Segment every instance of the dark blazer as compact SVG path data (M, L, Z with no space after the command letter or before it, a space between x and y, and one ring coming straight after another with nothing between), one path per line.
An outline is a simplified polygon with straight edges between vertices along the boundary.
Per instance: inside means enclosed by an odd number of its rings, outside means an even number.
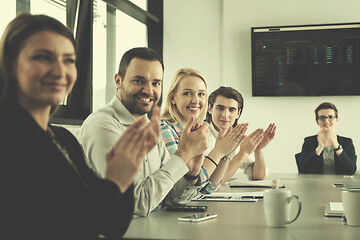
M313 135L315 136L306 137L303 144L302 149L299 165L299 169L301 173L323 174L323 153L318 156L316 155L315 150L318 146L317 135ZM356 165L356 158L354 146L351 139L339 136L337 136L338 141L343 147L343 152L338 156L334 151L334 155L335 173L338 174L351 175L355 173L357 168Z
M0 200L0 220L1 224L0 239L98 239L99 234L115 239L121 239L128 227L133 215L134 202L132 185L123 195L113 182L99 178L86 164L82 148L73 135L63 128L50 126L60 144L65 147L80 174L75 171L63 155L53 143L50 137L33 119L27 112L18 105L15 106L0 106L0 189L1 193Z

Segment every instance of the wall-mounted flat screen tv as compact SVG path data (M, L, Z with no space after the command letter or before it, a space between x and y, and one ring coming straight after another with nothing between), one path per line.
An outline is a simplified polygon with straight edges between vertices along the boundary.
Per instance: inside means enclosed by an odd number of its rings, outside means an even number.
M251 30L252 54L252 92L253 96L328 96L351 95L360 95L360 23L344 23L338 24L295 26L263 27L253 27Z

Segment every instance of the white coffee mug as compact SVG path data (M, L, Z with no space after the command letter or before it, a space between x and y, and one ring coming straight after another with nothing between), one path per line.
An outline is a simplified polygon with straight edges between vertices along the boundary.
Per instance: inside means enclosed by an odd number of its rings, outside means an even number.
M342 192L342 197L343 207L348 226L360 226L360 190L345 190L343 191Z
M285 227L289 224L293 222L299 217L301 210L301 202L299 197L295 195L291 195L291 191L283 189L269 189L264 191L264 207L265 219L268 226L273 227ZM292 199L296 199L298 204L298 211L295 217L290 221L291 203L290 205Z

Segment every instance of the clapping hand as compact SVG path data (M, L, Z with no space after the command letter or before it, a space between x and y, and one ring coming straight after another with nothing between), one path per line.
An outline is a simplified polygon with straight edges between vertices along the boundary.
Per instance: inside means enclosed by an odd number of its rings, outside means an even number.
M231 126L227 131L225 131L220 128L219 131L218 137L217 137L215 145L214 150L221 153L221 156L225 156L232 152L240 143L243 140L245 132L246 132L248 124L244 123L245 124L241 124L237 125L233 130Z
M317 137L318 142L318 146L322 149L321 150L325 147L326 143L326 138L324 129L320 128L320 132L319 130Z
M318 134L317 138L319 146L322 148L326 146L333 146L333 148L337 148L339 145L337 138L337 135L334 130L332 130L328 131L322 128L321 128Z
M262 140L264 136L264 132L263 129L257 129L248 136L245 137L240 144L240 152L237 154L241 154L244 153L248 155L255 151L255 150Z
M192 116L188 121L184 129L179 142L179 147L175 154L182 158L186 164L192 159L197 156L201 155L207 149L208 145L208 136L209 126L206 122L202 124L198 123L194 124L194 119Z
M264 132L262 141L259 144L255 150L256 151L260 151L270 143L273 139L275 135L275 132L276 128L275 123L273 123L269 125L265 132Z
M157 143L160 132L160 108L155 107L150 123L144 126L145 122L145 118L143 117L138 120L126 130L106 156L107 166L105 178L110 180L116 183L120 189L121 192L125 192L132 182L145 156Z

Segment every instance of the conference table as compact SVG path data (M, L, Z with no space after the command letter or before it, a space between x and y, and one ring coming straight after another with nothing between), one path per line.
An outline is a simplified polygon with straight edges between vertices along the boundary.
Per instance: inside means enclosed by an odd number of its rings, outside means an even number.
M263 201L251 202L225 202L203 201L193 201L188 205L204 205L208 206L207 213L214 213L218 215L217 218L197 223L189 222L179 222L176 218L194 214L190 212L173 212L162 210L155 211L146 217L142 217L134 218L129 227L129 228L123 239L217 239L221 240L234 239L279 240L283 239L290 240L310 240L314 239L339 240L343 239L345 240L360 239L360 227L352 227L343 223L342 218L336 217L324 217L324 207L331 202L341 202L341 194L342 188L333 186L334 183L356 186L360 186L360 175L357 174L353 176L333 175L291 174L270 174L269 179L273 178L277 178L285 185L285 189L291 190L292 194L296 194L300 197L302 204L302 210L298 219L286 228L277 228L267 227L265 221L263 205ZM231 187L226 182L217 192L230 193L261 191L266 190L266 188L237 188ZM293 204L291 211L293 217L297 209L296 204Z

